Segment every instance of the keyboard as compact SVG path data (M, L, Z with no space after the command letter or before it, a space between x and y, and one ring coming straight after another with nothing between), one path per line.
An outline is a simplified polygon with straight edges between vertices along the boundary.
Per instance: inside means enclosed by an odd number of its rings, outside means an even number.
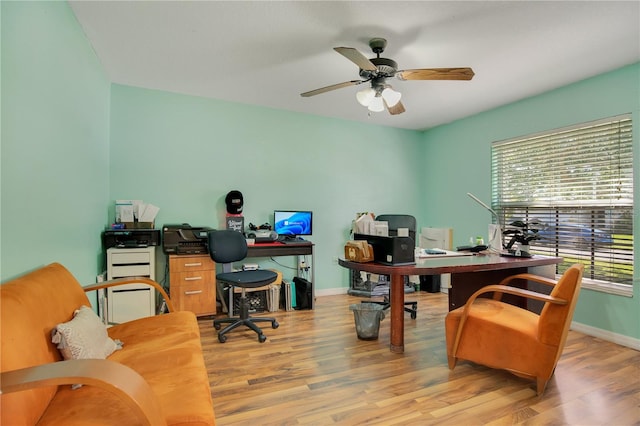
M308 244L309 242L303 239L295 237L296 238L279 236L278 241L284 244L291 245L296 245L296 244L300 245L304 244Z
M424 249L424 251L426 254L433 255L439 255L446 254L446 251L441 250L437 249Z

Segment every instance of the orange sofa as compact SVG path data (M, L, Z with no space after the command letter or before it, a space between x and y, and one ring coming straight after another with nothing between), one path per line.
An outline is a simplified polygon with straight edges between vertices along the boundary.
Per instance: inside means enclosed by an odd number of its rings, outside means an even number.
M83 288L70 272L61 265L55 263L0 285L0 319L1 373L0 420L3 425L174 425L215 425L215 420L207 372L205 367L196 317L192 312L175 312L163 289L154 281L143 278L116 280ZM51 331L59 324L68 322L82 305L91 306L85 292L105 287L142 281L155 287L167 300L170 313L136 320L107 328L108 337L121 341L123 346L104 359L80 359L64 360L56 344L52 343Z

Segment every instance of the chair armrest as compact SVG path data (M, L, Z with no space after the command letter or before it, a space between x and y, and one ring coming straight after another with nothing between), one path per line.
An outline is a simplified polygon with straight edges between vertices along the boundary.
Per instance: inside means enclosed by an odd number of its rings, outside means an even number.
M555 286L557 283L557 281L552 279L529 273L521 273L523 274L518 274L507 277L502 280L499 284L501 285L505 285L509 282L516 279L520 279L537 282L543 284L551 286Z
M471 295L465 304L458 327L452 353L455 358L459 344L461 335L471 307L474 302L480 295L492 292L494 293L493 300L500 300L503 293L521 296L541 301L563 305L569 304L567 300L561 299L548 295L514 287L499 284L497 285L489 285L481 288ZM517 277L525 279L532 277L538 278L533 280L540 282L538 279L548 281L552 281L545 278L530 274L520 274L505 278L502 282L508 281Z
M161 295L166 302L167 308L169 312L175 312L172 302L163 287L155 281L145 277L132 277L130 278L123 278L105 281L98 283L89 285L82 288L86 292L93 291L105 288L129 284L142 283L154 287Z
M520 296L545 302L556 303L554 304L565 305L569 302L567 300L561 299L542 293L536 292L529 290L503 285L489 285L478 290L469 300L473 299L475 300L479 295L491 292L494 292L493 300L501 300L501 295L505 293Z
M162 415L161 407L147 382L136 372L128 367L110 360L94 359L81 359L57 362L0 373L0 393L8 393L26 390L43 386L81 384L100 388L114 395L124 402L143 423L151 426L160 425L166 425L166 420Z

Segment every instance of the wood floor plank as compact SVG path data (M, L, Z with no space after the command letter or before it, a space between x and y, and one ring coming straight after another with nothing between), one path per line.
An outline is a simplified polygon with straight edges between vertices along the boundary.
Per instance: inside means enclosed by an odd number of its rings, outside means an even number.
M382 321L378 340L364 341L357 339L351 305L363 299L345 295L318 297L315 310L254 314L277 317L280 327L272 330L267 322L263 329L269 340L260 344L252 331L237 330L229 334L226 344L219 343L210 319L199 320L201 337L218 425L480 425L535 425L582 424L640 425L640 352L618 345L571 331L562 357L544 395L537 398L534 382L513 376L509 373L466 362L459 362L454 371L448 370L444 333L444 317L447 311L447 295L418 292L406 297L419 303L417 320L405 315L405 354L397 354L389 352L389 318Z

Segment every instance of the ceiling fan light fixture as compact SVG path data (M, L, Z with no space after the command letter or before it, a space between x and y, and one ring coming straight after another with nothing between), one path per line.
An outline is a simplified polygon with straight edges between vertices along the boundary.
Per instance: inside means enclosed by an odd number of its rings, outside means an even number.
M376 112L380 112L384 111L384 107L383 98L379 96L374 96L376 97L373 97L368 107L369 111Z
M351 80L301 93L301 97L309 97L346 87L348 87L370 82L371 87L357 92L356 96L358 103L368 108L370 112L381 112L386 108L391 115L401 114L406 111L399 92L392 89L390 85L385 82L389 79L396 78L403 81L412 80L471 80L475 74L470 67L448 68L433 68L399 69L397 62L388 58L380 57L388 44L385 38L376 37L369 40L369 46L377 57L368 58L355 48L347 47L333 47L335 51L356 65L359 69L359 80Z
M382 91L381 95L382 97L389 107L393 107L398 104L401 98L401 93L394 90L389 87L387 87Z
M358 102L363 106L368 107L375 96L376 94L375 90L371 88L367 88L357 92L356 97Z

